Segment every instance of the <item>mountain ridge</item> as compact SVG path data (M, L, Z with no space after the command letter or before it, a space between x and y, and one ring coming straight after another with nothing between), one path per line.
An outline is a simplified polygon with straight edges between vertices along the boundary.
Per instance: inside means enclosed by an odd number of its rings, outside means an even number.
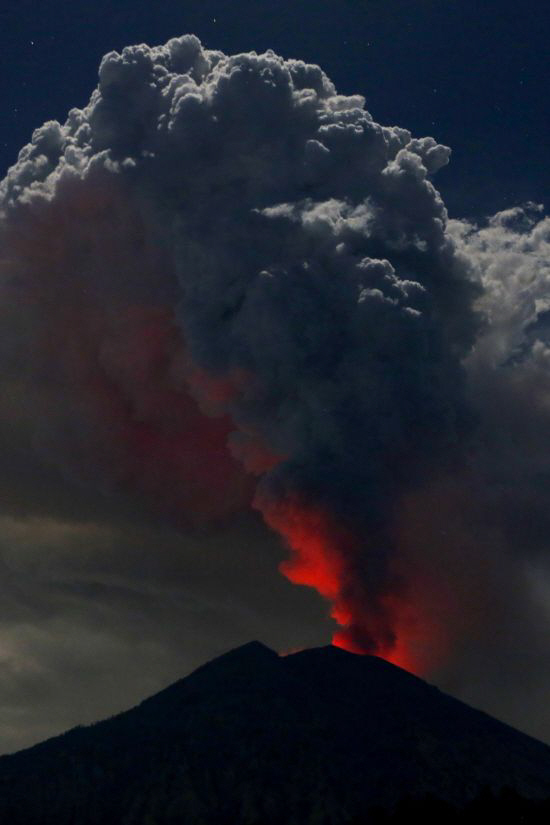
M221 655L127 711L90 726L77 728L12 755L0 757L0 820L19 825L110 822L141 823L220 825L242 823L318 823L344 825L376 805L391 808L404 796L434 796L457 806L464 805L487 787L496 793L506 786L529 798L550 797L550 747L430 686L421 679L375 656L359 656L328 645L282 656L259 642L252 642Z

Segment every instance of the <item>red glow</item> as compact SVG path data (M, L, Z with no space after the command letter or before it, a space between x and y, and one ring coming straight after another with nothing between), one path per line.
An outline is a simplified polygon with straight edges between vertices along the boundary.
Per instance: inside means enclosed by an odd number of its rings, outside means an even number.
M333 641L335 645L355 653L375 653L385 656L391 655L395 642L392 633L392 614L389 608L369 597L354 572L354 561L363 548L350 530L337 525L334 518L319 508L288 500L284 502L262 501L258 503L268 524L284 537L291 551L291 557L280 565L281 572L293 583L311 587L332 603L330 614L343 629L335 634Z
M118 314L116 326L103 325L101 352L87 352L81 334L71 339L77 343L79 359L85 353L80 374L84 379L79 390L89 398L88 408L96 419L95 433L106 431L107 444L115 437L115 451L111 453L112 468L123 486L141 493L176 520L196 522L217 520L249 505L254 484L228 450L227 439L234 426L226 415L212 418L204 414L189 393L185 384L173 378L173 364L183 358L184 344L170 312L162 309L131 307Z
M111 485L143 496L173 519L192 522L217 520L250 504L253 482L249 474L262 475L283 460L258 433L236 430L229 416L234 403L252 390L255 377L237 369L224 376L212 375L193 364L172 311L161 303L176 283L162 244L150 233L135 200L127 198L114 177L103 177L82 187L77 179L66 179L62 196L30 206L24 220L11 226L9 244L18 263L13 265L13 299L38 376L45 386L44 426L58 460L91 480L96 486ZM374 653L417 673L425 668L427 638L433 651L433 628L390 583L386 594L366 587L356 562L370 556L357 534L318 506L298 500L256 502L267 523L284 537L292 554L279 568L291 583L312 587L331 604L330 614L339 626L332 643L355 653ZM158 296L147 291L156 282L161 284Z
M175 278L165 248L141 214L137 198L128 198L117 176L97 173L97 179L65 179L61 196L29 205L22 221L15 219L9 227L9 246L15 254L13 298L21 315L21 325L27 331L31 360L45 394L44 436L55 460L95 486L119 489L142 498L177 522L194 523L220 519L250 505L254 481L227 447L228 437L235 428L223 410L235 391L233 376L230 381L193 371L193 385L203 387L201 394L190 390L189 360L182 335L171 308ZM215 411L198 408L207 395Z
M365 553L365 548L350 530L340 527L330 515L311 505L304 505L295 500L282 503L261 500L258 504L268 524L284 537L291 551L291 558L280 565L281 572L293 583L311 587L331 603L330 615L341 628L334 633L332 644L355 654L375 654L400 667L417 674L429 672L435 657L442 652L442 639L437 638L437 630L395 582L388 584L388 591L373 595L366 590L355 570L357 558Z

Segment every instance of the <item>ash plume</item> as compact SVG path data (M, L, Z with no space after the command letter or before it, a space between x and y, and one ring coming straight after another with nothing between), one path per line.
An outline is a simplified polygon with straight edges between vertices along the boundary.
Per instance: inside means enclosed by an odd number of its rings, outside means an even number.
M547 270L539 270L549 226L529 207L498 214L484 227L450 220L430 177L448 162L450 150L430 137L416 139L404 128L379 126L365 109L362 97L340 95L320 68L268 53L229 56L203 48L196 37L184 36L159 47L137 46L103 57L98 86L84 109L72 109L64 125L51 121L37 130L0 186L2 361L5 389L1 418L28 428L35 450L83 484L102 489L125 489L182 526L214 522L253 506L284 539L291 553L280 569L291 581L318 589L340 627L335 642L354 651L376 652L414 666L407 633L432 636L447 560L479 569L478 548L497 533L507 559L525 514L534 512L537 525L547 522L542 474L547 473L548 339ZM430 510L448 490L448 519L464 525L475 509L480 531L463 543L442 540L439 528L420 537L412 526L419 511L435 526L444 510ZM543 549L545 531L534 528L532 551Z

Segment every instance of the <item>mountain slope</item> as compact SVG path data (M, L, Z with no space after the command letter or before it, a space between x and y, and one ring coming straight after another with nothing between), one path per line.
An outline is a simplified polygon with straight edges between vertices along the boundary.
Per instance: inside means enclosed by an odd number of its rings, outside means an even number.
M405 794L432 795L462 805L487 786L497 790L507 785L530 797L550 797L550 748L438 691L419 679L373 656L356 656L333 647L313 649L282 658L256 641L214 660L133 709L96 725L77 729L16 754L0 758L0 821L16 825L87 823L233 825L258 823L343 825L375 804L392 805Z

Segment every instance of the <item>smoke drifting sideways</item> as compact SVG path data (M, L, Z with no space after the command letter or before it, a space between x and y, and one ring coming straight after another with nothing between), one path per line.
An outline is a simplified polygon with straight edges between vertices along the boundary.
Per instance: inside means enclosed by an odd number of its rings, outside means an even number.
M41 457L91 489L126 490L183 528L215 523L252 506L284 540L290 552L280 569L290 581L314 588L331 603L331 615L339 626L333 642L353 651L375 653L419 671L468 630L464 612L476 618L501 603L502 581L513 582L524 554L543 559L547 524L549 323L548 272L540 264L548 250L549 228L533 206L498 214L483 228L449 218L430 177L447 162L451 151L431 138L414 139L406 129L375 124L360 96L341 96L319 67L267 53L230 56L204 49L196 36L184 36L155 49L142 45L107 54L101 62L98 86L84 110L72 109L64 126L52 120L37 130L0 186L3 419L24 422Z

